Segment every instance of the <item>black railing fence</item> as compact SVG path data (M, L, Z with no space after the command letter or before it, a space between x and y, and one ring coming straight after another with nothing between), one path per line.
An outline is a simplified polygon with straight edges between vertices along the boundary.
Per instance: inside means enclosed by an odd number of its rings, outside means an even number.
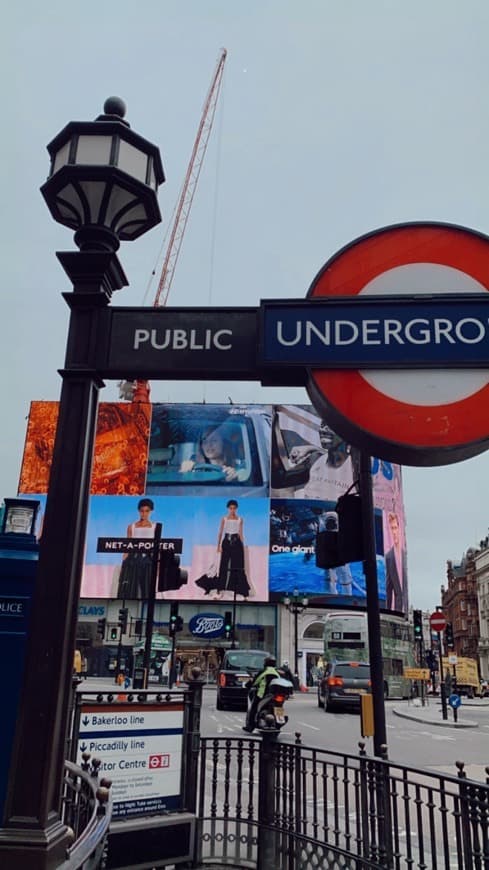
M466 778L463 762L457 762L458 773L451 776L394 763L385 757L368 757L361 742L358 754L346 755L302 744L299 734L289 743L263 732L261 738L202 738L201 745L196 862L255 868L259 870L328 870L380 868L419 870L489 870L489 767L485 783Z
M70 761L65 761L62 809L62 821L71 829L73 838L71 846L67 849L64 861L56 870L103 870L105 863L108 831L111 819L112 803L110 788L111 781L98 778L101 761L97 759L91 759L90 753L84 753L81 768Z

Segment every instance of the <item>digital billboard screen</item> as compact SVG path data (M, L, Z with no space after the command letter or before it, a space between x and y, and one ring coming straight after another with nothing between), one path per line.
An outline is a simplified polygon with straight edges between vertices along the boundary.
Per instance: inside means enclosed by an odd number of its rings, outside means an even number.
M324 423L311 405L242 405L101 403L97 426L85 560L81 593L84 598L146 598L148 578L148 552L141 543L136 553L98 551L98 541L103 538L152 539L156 522L163 523L163 538L183 539L180 566L188 573L188 580L177 588L163 588L158 594L162 599L274 602L297 590L317 604L366 607L366 592L362 561L334 569L321 569L316 566L315 539L325 513L334 510L339 497L351 489L359 474L359 454ZM373 458L372 467L380 607L407 614L408 594L405 525L400 466ZM57 402L32 402L18 494L37 496L47 491L57 415Z

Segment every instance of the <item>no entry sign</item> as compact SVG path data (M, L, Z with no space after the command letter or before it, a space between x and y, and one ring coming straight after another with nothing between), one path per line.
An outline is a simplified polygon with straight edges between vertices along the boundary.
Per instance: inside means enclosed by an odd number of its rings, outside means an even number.
M442 612L436 611L430 615L430 626L433 631L440 632L444 631L446 624L446 620L445 616Z
M354 371L309 368L308 390L315 405L322 410L330 425L354 443L360 442L374 454L403 463L422 465L442 464L467 458L485 450L489 445L487 406L489 399L489 368L452 368L446 360L438 368L408 369L413 341L430 343L435 354L446 340L435 329L428 335L418 331L429 324L423 315L422 322L410 327L409 336L401 323L394 343L399 355L405 350L405 371L365 368ZM479 294L484 308L489 288L489 239L471 230L445 224L417 223L387 227L356 240L332 257L315 278L308 293L308 299L356 297L362 301L370 296L390 298L397 295L405 298L423 294L435 300L438 295L455 294L460 303ZM488 342L482 332L489 324L488 316L483 314L478 327L471 315L462 324L445 313L437 325L459 331L446 341L453 349L459 338L470 360L470 347ZM396 330L395 321L390 328Z

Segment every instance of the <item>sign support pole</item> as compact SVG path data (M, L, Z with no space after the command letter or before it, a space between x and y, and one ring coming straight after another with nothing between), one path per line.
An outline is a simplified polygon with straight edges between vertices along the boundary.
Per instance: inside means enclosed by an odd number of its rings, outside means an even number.
M368 626L370 669L372 684L374 727L374 733L373 738L375 755L385 757L385 748L387 744L383 682L382 652L380 628L380 614L378 596L378 586L373 499L370 455L365 451L360 451L360 467L359 490L362 503L362 514L364 557L364 569L366 582L367 616Z
M447 720L448 718L446 696L446 691L444 675L443 668L443 654L441 637L441 633L438 631L438 640L439 662L440 687L440 691L442 710L442 716L443 720Z

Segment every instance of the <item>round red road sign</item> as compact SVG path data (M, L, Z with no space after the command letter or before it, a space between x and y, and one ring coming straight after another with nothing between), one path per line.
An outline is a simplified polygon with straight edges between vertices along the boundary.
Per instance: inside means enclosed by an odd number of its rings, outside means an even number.
M353 444L381 458L406 464L423 466L447 464L474 456L489 448L489 369L445 369L347 370L309 369L307 387L313 403L331 426ZM425 222L390 226L373 232L354 241L334 255L318 273L308 292L308 298L363 295L458 294L489 293L489 238L472 230L454 225Z
M440 632L444 630L446 626L446 620L445 616L442 612L436 611L430 615L430 626L433 631Z

